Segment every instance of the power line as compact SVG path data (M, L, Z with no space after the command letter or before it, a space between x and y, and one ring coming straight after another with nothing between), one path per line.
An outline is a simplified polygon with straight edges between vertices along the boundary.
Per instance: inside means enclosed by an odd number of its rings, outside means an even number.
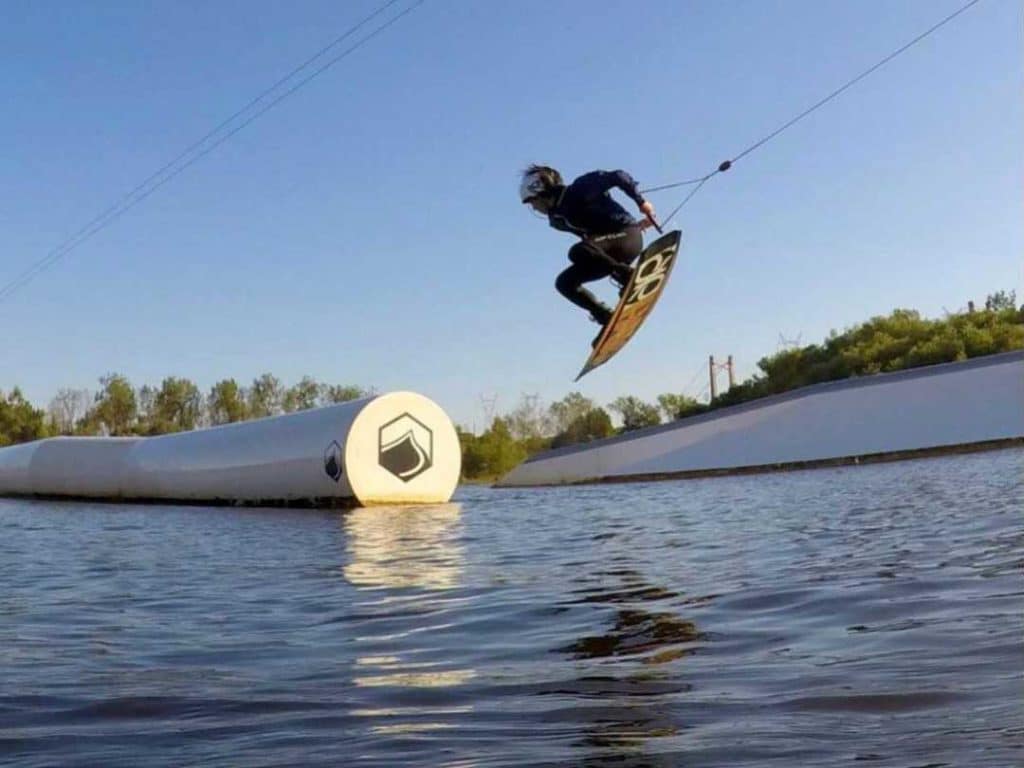
M0 300L2 300L15 283L28 282L36 274L36 270L48 259L66 248L70 250L77 245L76 241L98 223L103 221L133 198L137 194L192 152L301 71L379 15L399 0L390 0L352 27L250 101L180 153L174 158L141 182L115 203L90 221L41 260L27 269L0 292Z
M723 161L717 168L704 176L651 188L644 192L657 191L690 185L696 185L683 201L662 221L662 225L667 224L678 212L702 187L710 178L731 168L733 164L759 148L848 89L909 49L981 1L971 0L970 1L867 69L834 90L826 96L736 155L730 160Z
M695 372L691 379L687 384L682 390L684 394L690 389L700 376L702 376L705 370L705 366L702 362Z
M943 19L874 65L840 87L810 107L743 151L731 160L734 163L763 145L828 102L835 98L846 90L913 46L976 4L981 0L971 0L967 4Z
M168 174L164 175L170 169L284 84L395 4L400 0L389 0L262 92L139 184L117 202L93 219L77 232L0 289L0 302L2 302L80 245L108 226L160 188L302 87L390 27L427 0L419 0L326 62L265 105L238 125ZM158 183L149 184L160 177Z

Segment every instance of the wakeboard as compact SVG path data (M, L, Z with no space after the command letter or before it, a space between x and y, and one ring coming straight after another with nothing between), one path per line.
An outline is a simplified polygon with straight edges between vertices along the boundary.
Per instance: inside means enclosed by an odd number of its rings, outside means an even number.
M594 343L590 356L574 381L578 381L585 375L614 357L631 339L654 308L668 280L681 244L681 232L677 230L663 235L653 242L642 252L629 282L625 287L611 318Z

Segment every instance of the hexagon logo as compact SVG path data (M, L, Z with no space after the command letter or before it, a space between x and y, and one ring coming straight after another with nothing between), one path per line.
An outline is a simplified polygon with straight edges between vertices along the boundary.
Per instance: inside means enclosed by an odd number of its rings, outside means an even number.
M403 481L408 482L432 467L433 455L433 437L432 430L407 412L379 427L379 465Z
M342 451L341 447L337 441L332 441L324 452L324 470L331 479L338 483L343 473L343 466Z

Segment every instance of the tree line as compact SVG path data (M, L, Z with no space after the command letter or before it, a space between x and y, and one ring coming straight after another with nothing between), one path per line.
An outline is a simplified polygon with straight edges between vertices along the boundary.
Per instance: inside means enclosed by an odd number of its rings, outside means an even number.
M0 390L0 446L59 435L152 436L282 414L356 399L370 395L372 391L357 386L320 383L308 375L292 386L287 386L270 373L264 373L245 387L232 378L217 381L205 395L192 380L172 376L164 378L158 388L148 384L136 389L123 374L111 373L99 379L99 389L95 392L83 389L60 389L45 410L34 407L16 387L8 395Z
M534 396L524 396L511 412L497 416L481 435L458 426L465 479L490 479L503 475L526 458L540 451L586 442L687 417L817 383L960 360L1024 348L1024 307L1017 308L1015 292L1000 292L987 296L983 309L948 314L942 319L925 319L915 310L897 309L888 315L875 317L840 333L834 331L821 343L783 350L759 360L756 374L705 404L683 393L663 393L652 404L632 395L621 396L603 407L576 391L547 405ZM218 381L205 395L191 380L169 376L157 387L134 388L125 376L113 373L101 378L99 391L61 389L45 410L34 407L17 388L6 394L0 390L0 446L57 435L157 435L291 412L365 397L373 392L357 386L323 384L308 376L289 387L267 372L243 388L233 379Z
M656 425L699 410L702 406L697 400L684 394L667 393L657 396L657 404L648 403L633 395L621 396L603 407L578 392L571 392L562 399L545 406L534 395L524 395L517 407L507 414L497 417L482 434L476 435L459 428L459 436L462 449L464 479L489 480L502 476L531 455L538 452L613 436L617 433ZM616 429L611 418L612 412L618 416L621 426Z
M941 319L925 319L915 310L898 309L885 316L878 316L840 333L832 331L823 343L783 350L757 361L758 373L704 404L684 394L661 394L651 404L633 396L621 396L604 408L575 392L545 408L533 397L525 397L512 412L498 417L481 436L460 432L463 449L463 472L467 479L491 479L500 477L534 453L576 443L582 443L699 414L818 383L961 360L1024 348L1024 307L1017 308L1015 292L1000 291L987 297L983 309L952 313ZM619 415L620 427L614 428L608 411Z
M1015 291L987 295L983 311L972 308L965 312L951 313L940 319L925 319L916 310L898 309L885 316L876 316L841 333L832 331L823 343L782 351L757 361L760 372L716 399L713 405L719 407L743 402L813 384L963 360L1024 348L1024 306L1017 308Z

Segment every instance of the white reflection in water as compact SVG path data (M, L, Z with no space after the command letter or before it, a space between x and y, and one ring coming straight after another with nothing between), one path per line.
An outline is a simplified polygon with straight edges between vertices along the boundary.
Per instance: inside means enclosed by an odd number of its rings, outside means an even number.
M434 688L449 687L463 684L474 678L476 674L473 669L451 670L431 670L418 672L408 671L408 665L403 671L369 676L354 677L354 683L358 686L364 687L379 686L391 686L421 688Z
M360 508L351 511L344 518L349 561L343 568L344 578L357 587L416 588L434 590L447 590L458 586L464 569L465 553L459 540L461 505L456 503L425 506Z
M342 575L357 588L379 590L362 608L389 615L397 601L407 604L422 617L412 626L371 634L360 634L356 641L380 648L388 644L390 653L365 653L355 660L354 686L380 692L375 700L381 705L355 709L352 714L369 719L371 732L378 734L411 734L456 728L457 716L471 712L473 707L453 707L449 704L432 703L417 707L394 706L401 696L401 689L442 689L464 685L478 676L474 668L450 668L446 663L424 658L424 649L431 647L430 633L451 629L450 623L440 620L451 604L460 602L459 595L443 593L460 588L465 568L465 552L461 540L460 504L406 507L374 507L353 510L344 517L347 560ZM386 592L392 589L404 590L399 595Z
M474 678L477 674L471 669L441 669L439 664L431 662L409 662L395 656L365 656L356 659L356 667L365 668L375 673L358 675L353 679L355 684L362 687L381 686L393 686L423 688L449 687L462 684Z

